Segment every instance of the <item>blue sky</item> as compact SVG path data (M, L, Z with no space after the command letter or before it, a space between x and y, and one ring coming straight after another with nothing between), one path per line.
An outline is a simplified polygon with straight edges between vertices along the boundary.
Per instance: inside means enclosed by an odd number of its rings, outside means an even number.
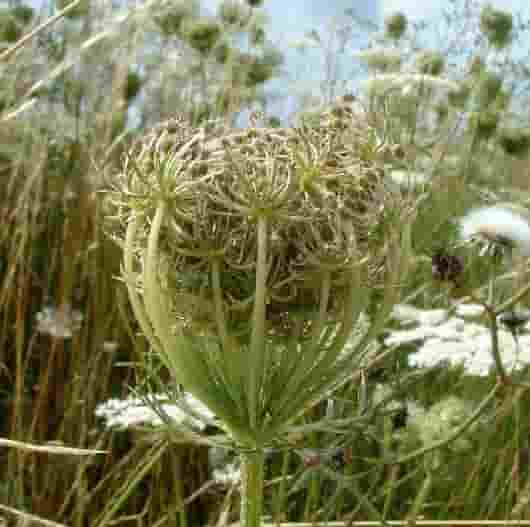
M381 4L379 10L380 15L384 16L389 13L399 10L403 11L412 18L417 19L425 17L429 17L436 16L447 2L447 0L381 0ZM519 12L530 13L528 0L488 0L488 2L496 7L503 9L507 9L513 12Z
M298 33L324 23L332 17L339 16L347 9L352 8L356 10L360 16L376 19L379 11L378 0L365 0L361 1L347 0L264 0L264 8L270 15L273 22L273 26L276 26L276 32L280 29L292 33Z
M360 15L380 21L387 14L400 9L413 19L436 16L448 0L264 0L264 7L274 21L275 31L279 34L286 32L293 33L302 32L308 28L325 23L330 18L341 14L345 9L354 8ZM530 8L528 0L486 0L498 7L530 14ZM49 0L23 0L37 7L49 3ZM202 0L204 4L215 5L220 0ZM0 0L0 4L7 4L9 0Z
M284 79L281 83L273 83L270 89L293 94L302 92L318 94L320 82L323 76L323 55L314 49L303 54L288 49L287 44L303 37L305 33L313 29L319 30L329 37L331 21L341 16L346 9L353 9L360 17L381 23L385 16L398 10L403 12L413 20L436 18L449 0L263 0L263 7L270 17L269 35L272 41L280 46L283 51L287 49L285 67L291 79L290 83ZM339 76L345 79L351 79L355 69L352 52L367 42L365 38L352 44L341 59ZM520 12L530 17L530 0L481 0L490 3L499 8L507 9L515 13ZM283 96L276 104L274 110L283 115L289 114L293 107L291 98ZM204 8L215 9L221 0L200 0ZM49 4L49 0L21 0L36 6ZM338 90L339 92L350 91L350 86ZM0 0L0 4L7 3L7 0ZM139 4L144 0L136 0ZM113 0L98 0L111 2ZM460 3L465 0L455 0Z

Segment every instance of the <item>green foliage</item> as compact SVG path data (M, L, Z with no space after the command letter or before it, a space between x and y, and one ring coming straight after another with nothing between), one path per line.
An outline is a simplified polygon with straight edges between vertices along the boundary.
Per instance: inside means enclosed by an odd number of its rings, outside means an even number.
M72 19L83 17L88 15L90 7L90 0L81 0L80 4L66 14L66 17ZM57 8L61 10L71 3L71 0L55 0Z
M180 498L193 495L210 478L204 448L186 454L163 431L118 433L101 429L92 412L103 398L124 396L127 385L139 386L146 371L131 367L151 356L124 296L125 284L114 279L120 272L119 248L101 236L100 191L102 178L115 184L132 130L126 128L140 116L140 130L179 111L196 125L207 125L211 117L234 123L242 109L268 108L261 88L282 66L281 56L265 46L265 26L254 10L247 26L216 17L222 33L213 44L190 46L184 21L200 16L197 2L173 0L156 4L154 24L127 27L116 39L110 38L97 54L86 53L74 66L33 93L42 98L32 108L0 126L0 172L6 184L1 187L0 282L0 351L1 435L42 444L55 439L69 446L102 446L110 455L71 460L6 454L0 461L2 502L64 524L105 526L122 523L187 525L215 524L227 487L211 487L179 515ZM424 488L428 488L416 511L430 519L526 518L529 482L525 467L530 432L528 370L520 372L499 395L482 420L455 444L466 447L464 454L447 445L440 456L393 463L398 457L424 445L414 415L396 415L410 400L425 407L433 438L446 437L438 419L445 403L457 397L475 405L496 379L469 377L463 368L438 367L430 371L409 370L407 357L418 348L414 343L385 358L383 372L364 371L365 381L355 378L334 395L332 418L323 429L310 428L327 413L326 404L311 408L293 422L299 430L283 435L265 469L271 485L264 495L266 509L282 522L372 519L406 519ZM408 170L429 176L425 185L380 194L380 220L359 225L361 243L382 241L389 226L401 225L399 204L407 197L420 205L412 231L411 276L405 281L401 275L390 283L405 286L405 296L421 306L454 308L492 268L479 253L467 262L461 286L431 281L433 251L451 248L459 241L457 217L478 204L506 199L528 200L527 163L530 141L527 128L514 126L509 110L526 108L517 97L526 89L507 48L500 63L490 66L496 50L466 48L464 60L448 54L438 80L443 83L444 75L458 83L459 89L438 96L435 86L419 95L395 93L372 100L352 101L329 112L319 108L297 120L301 140L292 157L292 187L306 192L311 210L322 205L343 181L359 182L359 168L382 158L373 180L385 182L390 170ZM77 39L69 39L67 22L40 34L2 70L1 100L5 114L25 103L28 86L50 74L65 57L77 56ZM284 333L298 329L293 349L305 339L317 316L311 308L322 273L312 273L295 288L271 286L282 260L270 261L266 315L271 326L281 320ZM211 274L201 262L203 248L192 244L206 224L197 222L195 230L184 228L176 238L200 253L197 259L178 252L161 265L161 273L190 263L179 284L201 297L185 304L200 320L196 327L205 332L215 327ZM220 270L220 285L231 293L221 299L230 336L248 344L248 311L241 299L254 295L255 270ZM86 314L82 328L67 342L36 332L35 317L45 303L71 302ZM248 137L230 136L228 155L217 156L218 163L238 163L267 141L278 141L286 132L280 119L265 114ZM431 61L419 64L407 38L421 49L421 24L408 24L403 16L401 27L384 25L392 48L399 49L405 66L435 74ZM5 43L16 41L32 18L28 6L0 11L0 32ZM379 281L395 258L391 255L371 267L365 283L374 283L366 312L377 317L385 293ZM335 232L323 229L303 253L310 260L347 223L339 212L352 205L347 192L332 211L341 219ZM190 171L198 178L208 173L203 136L189 150ZM239 189L228 183L211 208L197 209L220 214L228 224L224 201ZM189 140L181 122L161 129L169 134L169 148ZM374 125L373 134L361 133L346 141L343 133L359 120ZM172 222L185 222L186 217L171 217L161 230L161 249L168 250ZM271 236L271 244L302 240L298 230ZM388 404L370 402L382 383L390 383ZM230 232L230 241L256 225L244 217ZM312 132L336 122L334 135L315 142ZM296 229L320 229L331 215L296 225ZM168 189L134 188L128 199L138 203L146 193ZM291 379L281 368L278 397L291 400L284 392ZM227 364L215 361L218 347L199 348L221 369ZM331 294L328 309L340 311L344 296ZM248 180L249 192L264 181L258 169ZM301 263L287 250L287 259L297 277ZM141 266L134 266L133 277L142 293ZM422 119L430 112L439 116L429 130ZM161 151L168 146L168 135L154 135ZM489 38L497 49L514 36ZM230 255L244 268L249 252ZM451 421L451 430L467 417L467 408ZM429 481L424 472L435 461L439 469ZM167 389L168 366L156 361ZM313 370L305 350L295 356ZM329 157L337 144L343 145L342 157ZM359 159L347 161L359 139ZM283 152L270 154L276 164L284 163ZM103 346L109 339L119 344L118 352ZM180 189L168 197L172 206L179 201ZM285 346L285 335L275 335L270 340ZM367 211L360 210L344 217L357 219ZM453 19L450 28L458 32L460 19ZM186 467L196 467L201 476L195 478ZM130 122L126 101L134 102ZM338 274L333 274L334 285L342 287ZM276 364L279 354L270 355L270 364ZM307 392L290 389L296 398Z
M512 128L504 127L499 131L497 139L501 147L505 153L512 156L521 158L526 157L530 148L530 129Z
M259 24L253 23L249 28L249 35L250 43L255 46L260 46L264 44L266 40L266 32L264 28Z
M494 102L501 92L503 81L502 77L498 74L484 70L480 75L478 81L478 85L476 90L477 98L477 102L480 107L486 109Z
M505 11L499 10L488 4L483 7L480 17L480 28L490 44L498 49L503 49L509 44L512 38L513 22L513 17L511 13Z
M435 76L441 75L443 73L445 66L445 58L439 52L430 50L426 50L419 55L416 62L418 70L422 73Z
M11 12L14 17L23 24L27 24L33 19L35 11L32 7L21 4L12 7Z
M247 4L252 7L259 7L263 4L263 0L246 0Z
M70 74L66 74L63 79L62 84L57 86L62 92L65 108L70 112L74 114L78 112L80 108L81 102L84 96L85 86L84 82Z
M230 26L237 26L242 27L249 21L250 15L248 7L240 0L223 0L218 8L218 16L222 22Z
M248 67L247 74L247 85L250 87L261 84L273 77L274 71L273 67L269 65L256 60Z
M17 19L14 15L10 9L4 9L6 8L0 10L0 41L4 41L10 43L16 42L22 34L22 28Z
M177 0L165 3L160 6L160 10L156 14L154 18L155 21L164 35L168 37L174 37L180 35L181 29L184 21L188 18L193 18L199 15L199 5L198 0Z
M466 104L471 94L472 90L471 83L464 80L458 84L458 89L454 90L450 90L448 93L448 100L451 105L458 108L463 108Z
M190 122L196 126L200 126L210 119L214 118L215 112L215 108L212 104L205 102L193 106L189 116Z
M182 36L191 47L200 53L205 54L211 53L221 36L221 27L218 22L212 19L204 18L189 18L184 20L182 30Z
M442 122L446 120L449 114L449 109L447 105L448 104L441 103L440 104L436 104L434 110L440 122Z
M242 61L246 75L246 85L249 87L253 87L257 85L262 84L273 77L277 67L282 63L283 59L280 53L273 50L267 50L262 57L257 57L249 55L245 56L244 62Z
M489 110L484 110L479 112L475 112L471 117L471 121L474 125L478 139L487 140L494 136L500 121L500 116L498 112Z
M127 115L126 111L122 110L121 111L117 109L112 116L111 123L110 136L114 139L121 135L125 130L127 122Z
M235 52L227 42L221 41L215 47L213 53L216 60L219 64L224 65L229 61L230 57L235 55Z
M133 71L128 71L124 87L124 96L127 101L130 101L136 97L140 91L142 87L143 83L143 79L141 75L137 72Z
M406 31L408 26L408 21L406 16L401 12L397 12L385 18L385 35L392 39L397 40L402 38Z

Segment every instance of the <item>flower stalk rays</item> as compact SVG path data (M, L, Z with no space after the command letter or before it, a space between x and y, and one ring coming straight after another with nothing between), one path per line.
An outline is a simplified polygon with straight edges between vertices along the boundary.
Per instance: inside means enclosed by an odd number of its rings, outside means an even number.
M351 376L397 300L397 286L404 277L409 245L406 226L397 234L391 225L385 225L389 205L403 218L400 227L409 224L414 208L408 203L385 203L384 162L372 139L374 131L348 113L331 111L315 126L304 125L299 128L231 130L213 122L199 131L182 122L168 124L155 130L132 149L109 199L114 224L112 234L124 247L124 277L134 313L145 336L175 381L209 408L224 426L235 448L242 453L243 469L242 524L255 527L260 523L264 448L283 438L295 417ZM367 330L351 334L366 307L373 286L383 286L383 301ZM374 238L369 233L374 227L393 235Z

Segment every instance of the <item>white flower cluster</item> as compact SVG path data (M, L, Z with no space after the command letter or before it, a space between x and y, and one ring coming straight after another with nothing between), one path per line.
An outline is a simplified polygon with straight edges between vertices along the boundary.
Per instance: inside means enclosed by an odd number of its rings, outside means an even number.
M416 415L410 424L414 426L417 430L420 438L424 444L428 445L438 441L446 439L454 430L460 426L472 415L473 407L471 403L454 396L450 396L435 404L428 411ZM464 435L449 444L451 449L457 451L463 451L469 449L472 445L471 441Z
M401 53L398 49L385 47L373 47L361 51L355 52L354 56L363 62L367 67L377 71L394 71L399 70L402 62L402 57Z
M459 305L452 317L446 310L423 310L407 305L397 305L392 317L401 324L401 328L390 333L385 339L386 346L416 345L419 350L409 355L409 365L428 368L447 363L454 366L462 365L468 375L486 376L494 365L491 349L491 337L489 329L479 320L483 311L481 305ZM516 342L510 332L500 329L499 334L499 342L502 361L508 371L523 369L530 361L530 334L525 333L524 329Z
M400 170L392 170L387 173L388 182L393 185L398 189L411 190L415 188L420 187L429 183L431 179L429 175L423 172Z
M55 338L66 339L72 338L73 332L79 330L84 317L82 313L77 310L73 310L69 304L64 304L60 307L46 306L36 315L37 327L37 331L42 334L46 334Z
M96 407L95 415L105 420L107 428L130 428L141 425L147 425L155 427L165 425L164 421L154 408L155 404L172 422L178 425L186 425L202 431L212 420L214 416L208 408L190 394L185 394L182 407L168 400L168 397L162 394L153 395L153 406L146 404L145 400L133 397L125 399L110 399ZM191 412L187 413L183 408L190 407Z
M459 87L455 82L441 77L417 73L390 73L386 74L375 75L365 80L362 84L362 88L366 95L371 96L381 96L394 94L411 95L418 92L423 89L429 90L437 93L441 95L445 95L450 92L455 90Z

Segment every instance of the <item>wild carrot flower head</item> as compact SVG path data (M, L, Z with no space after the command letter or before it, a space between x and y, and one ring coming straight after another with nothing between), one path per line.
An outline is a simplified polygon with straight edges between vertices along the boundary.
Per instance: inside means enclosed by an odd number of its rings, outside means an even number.
M390 72L399 70L402 62L402 54L397 48L372 47L355 53L354 55L370 69L379 72Z
M496 205L473 210L461 219L460 224L460 228L461 236L464 241L479 240L487 243L510 248L515 248L526 256L530 256L530 222L524 217L522 212L518 212L515 208L509 205Z
M472 414L472 406L466 401L453 396L449 396L431 407L426 413L419 415L415 423L418 427L421 440L426 444L431 444L436 441L445 439ZM469 449L473 445L468 438L461 437L451 444L451 449L455 451L464 451Z
M126 399L110 399L98 405L95 411L95 415L105 421L106 428L133 428L141 425L157 427L165 425L164 418L179 426L189 426L198 430L203 430L214 417L209 410L190 394L184 394L183 401L187 407L191 407L195 415L194 418L184 411L183 407L168 399L167 395L157 394L152 394L145 399L130 397Z
M386 73L373 76L364 81L362 85L364 92L369 96L380 96L396 94L408 95L428 91L444 96L457 90L459 86L457 83L449 79L429 74L417 73L404 73Z
M411 209L394 202L395 214L390 215L384 179L386 145L378 145L374 129L348 107L342 104L320 114L318 122L287 129L267 128L231 129L213 121L198 129L181 120L160 125L131 149L109 195L109 222L112 234L124 248L124 278L135 314L145 334L180 384L209 407L241 442L255 444L273 436L309 402L326 394L354 362L354 355L362 355L370 341L364 339L345 357L341 354L354 326L367 305L371 286L385 276L393 281L384 302L393 305L397 283L406 271L401 224ZM384 239L370 236L371 230L397 214L403 217L379 230L388 234ZM390 311L385 306L379 317ZM400 232L390 227L400 224Z
M384 341L386 346L414 346L414 351L408 355L409 366L426 369L447 366L464 369L466 375L486 378L495 366L492 351L491 335L484 316L485 308L478 304L460 304L449 310L437 309L425 310L404 304L398 304L394 310L393 317L399 325L399 329L395 329L386 336ZM530 336L528 332L528 313L522 310L498 317L502 325L498 333L503 362L508 371L514 372L526 369L530 361ZM517 342L513 337L514 329L517 333Z

